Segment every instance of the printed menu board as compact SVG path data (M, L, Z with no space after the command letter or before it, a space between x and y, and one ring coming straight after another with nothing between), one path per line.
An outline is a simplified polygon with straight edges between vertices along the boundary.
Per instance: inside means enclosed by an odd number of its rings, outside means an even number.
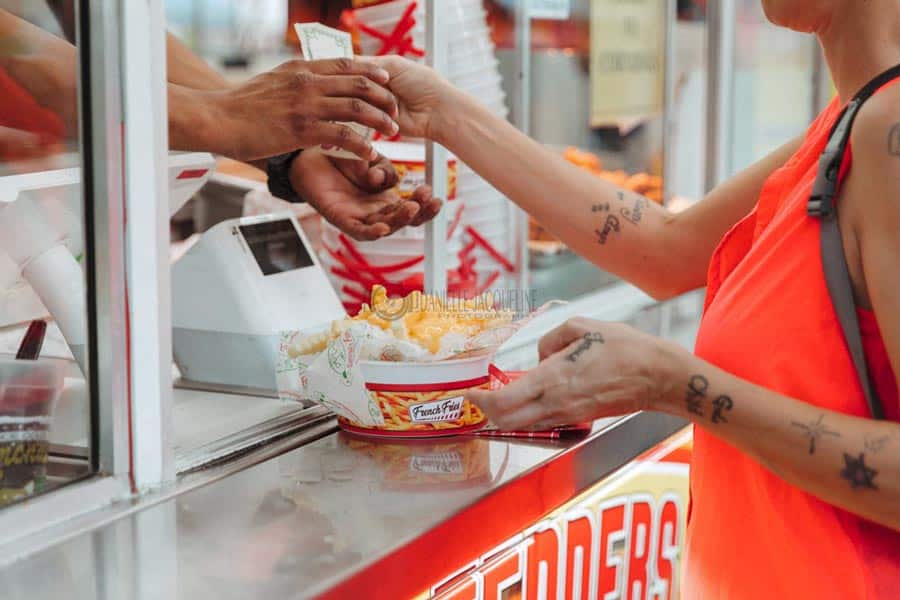
M633 124L661 113L663 104L666 2L659 0L591 0L590 49L591 109L591 127L614 126L628 130L628 124Z

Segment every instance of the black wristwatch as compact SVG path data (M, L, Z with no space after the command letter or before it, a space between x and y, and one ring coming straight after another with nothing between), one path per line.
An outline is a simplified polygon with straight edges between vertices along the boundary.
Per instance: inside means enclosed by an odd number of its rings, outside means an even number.
M291 184L289 174L292 163L302 150L295 150L295 151L273 157L267 159L267 171L268 179L267 184L269 192L276 197L292 203L300 203L304 202L298 195Z

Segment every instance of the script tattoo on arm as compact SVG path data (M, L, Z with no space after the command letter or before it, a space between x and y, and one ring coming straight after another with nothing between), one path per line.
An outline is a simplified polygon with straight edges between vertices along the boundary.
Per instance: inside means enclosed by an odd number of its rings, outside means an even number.
M564 358L571 362L576 362L580 356L582 354L588 350L595 343L604 343L604 340L602 336L599 332L588 332L590 333L585 333L580 344L569 354Z
M713 402L714 409L711 420L715 425L721 422L728 422L723 413L723 412L732 410L733 402L729 396L725 395L719 395Z
M595 232L599 244L604 245L606 244L611 233L616 232L617 234L621 230L619 218L610 214L607 217L602 229L596 229Z
M878 436L870 434L866 434L864 437L864 442L865 450L870 453L877 453L884 449L894 438L897 434L896 432Z
M685 398L686 405L688 412L700 416L704 416L702 402L706 398L706 394L709 384L707 379L703 376L698 374L692 376L688 384L688 389Z
M804 423L794 421L790 422L792 426L802 430L804 435L809 441L809 447L808 454L815 454L817 440L823 436L840 437L840 434L827 428L823 423L824 415L820 415L817 420Z
M636 196L633 204L631 208L625 207L621 208L620 211L623 217L628 221L635 225L636 225L643 219L644 211L649 205L648 200L640 196Z
M688 384L685 399L686 409L691 413L701 417L706 416L703 405L704 401L707 397L707 392L709 387L709 383L707 378L700 374L696 374L690 377ZM728 423L725 413L732 410L734 403L731 397L725 394L720 394L711 402L713 410L709 418L713 424Z
M896 123L891 129L888 135L888 153L891 155L900 157L900 123Z

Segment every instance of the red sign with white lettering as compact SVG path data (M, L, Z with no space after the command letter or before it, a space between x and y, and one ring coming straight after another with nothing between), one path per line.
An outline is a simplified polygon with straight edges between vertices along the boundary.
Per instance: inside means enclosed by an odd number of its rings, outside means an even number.
M688 488L689 434L682 434L656 451L628 465L621 471L561 508L539 523L484 554L477 560L458 569L423 596L436 600L507 600L515 597L524 600L675 600L678 596L678 558L684 535Z

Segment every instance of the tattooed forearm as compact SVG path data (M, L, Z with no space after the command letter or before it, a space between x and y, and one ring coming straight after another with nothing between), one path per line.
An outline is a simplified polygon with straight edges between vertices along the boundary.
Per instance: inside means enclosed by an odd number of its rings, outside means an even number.
M802 430L804 435L809 441L809 454L815 454L816 442L820 437L825 436L840 437L840 434L827 428L823 423L824 415L820 415L817 420L804 423L794 421L790 422L792 426Z
M595 343L604 343L604 340L602 336L599 332L588 332L590 333L585 333L580 344L569 354L564 358L571 362L576 362L580 356L582 354L588 350Z
M843 452L844 467L840 474L842 478L848 481L852 489L863 488L878 489L874 482L874 480L878 473L878 471L869 467L865 463L865 453L860 453L857 457Z
M900 123L896 123L891 129L888 135L888 153L894 156L900 156Z

